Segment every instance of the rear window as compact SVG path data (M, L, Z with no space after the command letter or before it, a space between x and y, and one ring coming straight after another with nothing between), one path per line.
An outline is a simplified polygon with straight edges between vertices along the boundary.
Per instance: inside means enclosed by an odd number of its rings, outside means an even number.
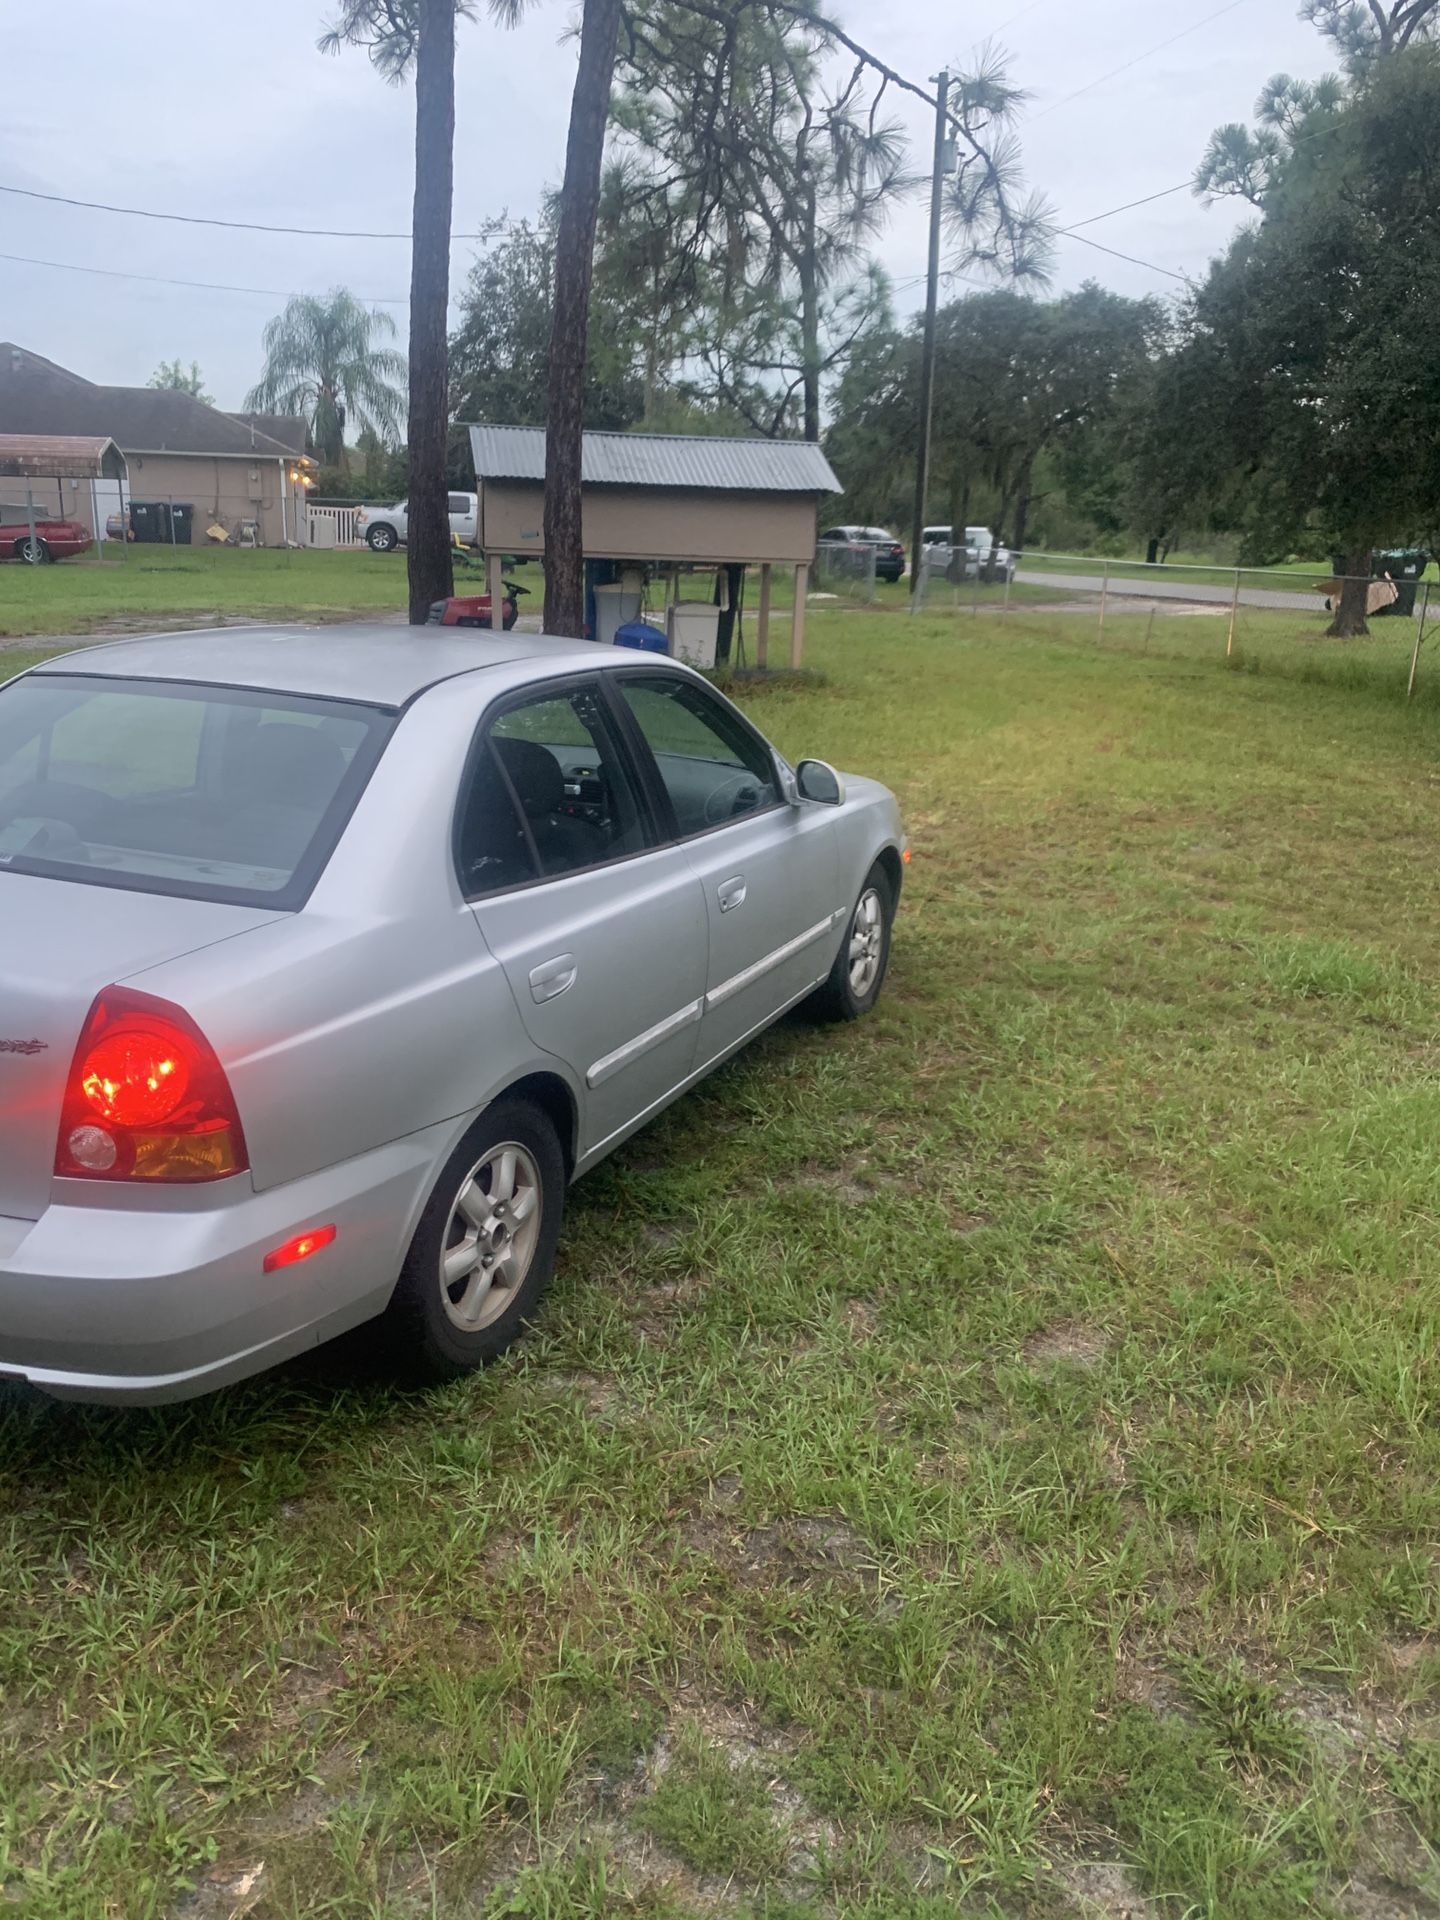
M362 704L192 686L44 674L25 677L0 690L0 872L22 872L110 886L286 909L304 904L388 738L394 717Z

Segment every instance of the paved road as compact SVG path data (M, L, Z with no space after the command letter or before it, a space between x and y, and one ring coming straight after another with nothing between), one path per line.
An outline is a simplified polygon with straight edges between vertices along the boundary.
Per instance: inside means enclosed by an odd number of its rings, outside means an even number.
M1120 577L1109 580L1110 596L1131 596L1153 601L1172 600L1193 603L1230 605L1234 591L1233 583L1190 583ZM1241 586L1240 601L1242 605L1319 614L1324 611L1322 598L1312 590L1293 592ZM1051 572L1030 564L1017 569L1016 581L1027 585L1051 587L1069 594L1083 593L1099 597L1102 585L1102 575Z

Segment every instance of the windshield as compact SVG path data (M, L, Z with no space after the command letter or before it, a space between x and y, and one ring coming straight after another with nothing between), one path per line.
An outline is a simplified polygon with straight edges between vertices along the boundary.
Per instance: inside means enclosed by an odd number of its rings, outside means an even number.
M198 686L70 675L32 674L0 690L0 873L19 872L112 886L289 910L302 904L326 862L394 724L392 716L360 704Z

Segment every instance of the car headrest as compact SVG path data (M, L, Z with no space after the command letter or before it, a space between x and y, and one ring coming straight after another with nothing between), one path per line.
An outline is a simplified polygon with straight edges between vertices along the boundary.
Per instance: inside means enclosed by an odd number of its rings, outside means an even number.
M280 722L264 723L242 737L226 771L231 789L243 787L248 798L297 807L325 808L334 796L346 771L346 756L337 744L315 728Z
M563 774L553 754L542 745L516 737L492 736L496 750L518 796L523 811L529 817L545 816L562 810L565 802Z

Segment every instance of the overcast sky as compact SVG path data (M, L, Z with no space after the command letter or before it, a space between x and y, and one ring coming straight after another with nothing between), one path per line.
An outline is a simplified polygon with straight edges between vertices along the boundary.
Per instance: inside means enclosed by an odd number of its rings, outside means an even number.
M0 184L167 211L288 224L406 230L412 183L412 93L382 84L359 52L326 58L314 46L328 0L248 0L239 8L101 6L90 0L54 12L22 0L0 0L4 45L0 124ZM1295 0L1075 0L837 0L837 17L900 72L922 82L945 62L962 66L991 34L1012 54L1012 76L1034 95L1020 128L1029 176L1068 221L1078 221L1187 179L1216 123L1247 116L1264 80L1279 69L1311 77L1326 67L1323 43L1297 19ZM162 358L197 359L219 404L236 408L261 369L260 330L289 292L344 285L393 312L403 333L409 259L403 241L299 239L180 226L0 196L0 254L269 292L208 291L0 260L0 333L97 381L142 384ZM455 232L471 232L488 216L534 214L543 189L559 179L575 60L568 3L542 0L518 31L462 26L458 78ZM1207 209L1185 193L1085 229L1092 239L1175 272L1199 272L1240 218L1233 205ZM1175 292L1176 282L1068 239L1059 252L1059 288L1093 277L1124 293ZM904 310L922 298L926 212L918 199L898 212L881 247ZM921 155L931 139L922 103L896 102ZM474 249L456 240L454 276L462 280Z

